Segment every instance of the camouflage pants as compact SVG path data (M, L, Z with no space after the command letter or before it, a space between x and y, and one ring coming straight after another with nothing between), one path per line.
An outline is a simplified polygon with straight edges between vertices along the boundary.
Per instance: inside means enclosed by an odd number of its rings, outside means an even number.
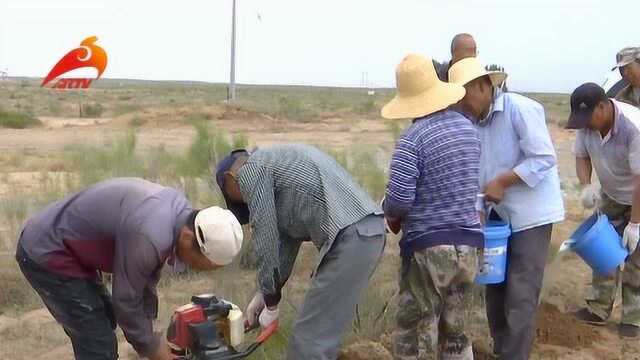
M623 308L622 319L622 323L640 326L640 251L637 250L628 258L623 271L618 270L608 276L598 276L594 274L593 278L591 294L586 298L588 309L594 314L604 319L608 319L612 312L617 292L619 282L621 281L622 291L622 304ZM599 210L606 214L618 233L622 236L624 229L629 222L631 211L631 207L627 205L622 205L617 203L602 193L602 199Z
M477 268L477 249L466 246L437 246L415 252L412 258L405 260L400 280L399 309L397 315L397 328L393 340L394 354L396 359L407 360L415 360L438 359L438 351L443 359L473 360L470 341L465 334L465 309L470 302L471 289Z

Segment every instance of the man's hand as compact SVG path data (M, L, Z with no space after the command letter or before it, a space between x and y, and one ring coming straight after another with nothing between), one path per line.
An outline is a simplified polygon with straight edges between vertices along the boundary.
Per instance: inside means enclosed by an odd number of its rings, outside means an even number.
M477 212L479 217L481 226L484 227L486 224L486 213L483 211L479 211Z
M149 356L149 360L173 360L174 358L170 351L169 347L164 337L161 337L161 339L158 350L153 354Z
M264 296L258 291L247 307L246 312L247 322L250 327L256 326L258 322L258 318L261 313L265 307Z
M630 255L636 250L638 243L640 239L640 224L630 222L625 228L623 235L622 242L623 247L626 247Z
M272 308L264 308L260 314L259 317L259 321L260 325L262 328L266 328L279 318L279 310L277 306L276 306Z
M483 191L484 197L485 202L492 202L498 204L501 202L504 197L505 187L500 178L496 178L490 182L486 184L486 185Z
M580 197L583 207L587 209L591 209L595 207L600 199L599 193L595 186L590 184L586 186L582 189Z
M388 230L395 234L399 233L401 229L401 220L397 218L389 217L385 216L385 224Z

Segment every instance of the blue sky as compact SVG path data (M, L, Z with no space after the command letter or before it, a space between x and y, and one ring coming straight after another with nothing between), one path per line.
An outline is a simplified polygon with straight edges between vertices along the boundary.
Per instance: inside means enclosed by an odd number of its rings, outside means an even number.
M477 39L481 59L486 63L499 63L507 69L511 89L523 91L568 92L585 81L601 82L614 63L616 51L625 46L640 45L640 28L638 24L640 0L599 0L440 0L329 0L317 1L295 0L238 0L238 48L237 81L244 83L359 86L365 71L372 86L394 86L394 68L406 53L415 52L441 60L448 58L450 39L458 32L471 32ZM230 15L232 0L156 0L0 0L0 70L8 69L11 76L44 76L58 59L87 36L96 35L110 57L104 77L164 80L193 80L227 82L229 74Z

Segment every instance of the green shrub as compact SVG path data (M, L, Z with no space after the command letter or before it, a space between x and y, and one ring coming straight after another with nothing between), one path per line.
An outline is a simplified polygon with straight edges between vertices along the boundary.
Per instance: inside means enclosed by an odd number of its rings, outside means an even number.
M101 117L102 114L104 110L103 106L99 103L95 103L91 104L85 104L81 105L80 117L96 118Z
M118 116L133 112L135 112L141 109L141 106L137 104L125 103L123 104L118 104L113 108L112 112L114 116Z
M0 109L0 127L10 128L17 129L21 129L38 126L42 125L42 122L31 114L27 112L7 111Z
M226 135L220 132L213 131L209 123L203 120L193 122L196 134L185 156L181 159L182 164L179 168L179 172L187 176L195 176L209 174L210 170L216 163L230 152L236 144L246 146L246 138L241 135L234 139L232 144L228 139Z
M282 96L279 100L279 113L286 118L293 120L300 120L304 118L306 114L302 101L299 98Z
M329 150L328 153L343 167L347 170L360 186L362 186L373 199L377 200L381 199L384 194L387 182L386 165L379 156L384 152L380 147L367 145L355 145L345 150Z
M376 112L377 112L378 109L374 99L370 98L369 98L356 107L356 111L359 113L366 114L370 114Z
M399 138L407 127L408 123L407 121L397 120L386 120L387 130L390 132L393 139L395 141Z
M63 109L60 102L55 100L51 100L50 102L49 100L48 109L49 113L54 116L60 116L62 113Z
M148 121L139 116L135 116L129 120L129 126L133 127L134 128L139 127L143 125Z

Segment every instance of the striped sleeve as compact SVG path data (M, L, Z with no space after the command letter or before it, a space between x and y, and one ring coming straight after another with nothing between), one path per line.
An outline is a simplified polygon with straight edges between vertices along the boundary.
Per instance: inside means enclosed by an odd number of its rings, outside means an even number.
M385 196L384 207L385 214L390 217L399 218L403 218L413 205L415 198L417 181L420 173L419 168L419 162L417 149L414 140L402 136L399 140L391 160L389 180Z
M280 238L277 222L273 180L270 172L264 167L254 163L248 163L243 166L243 174L240 184L243 194L250 194L246 200L250 213L250 224L252 232L252 239L257 261L257 279L260 291L264 296L268 306L277 305L280 300L281 277L279 267L280 259L279 248Z

